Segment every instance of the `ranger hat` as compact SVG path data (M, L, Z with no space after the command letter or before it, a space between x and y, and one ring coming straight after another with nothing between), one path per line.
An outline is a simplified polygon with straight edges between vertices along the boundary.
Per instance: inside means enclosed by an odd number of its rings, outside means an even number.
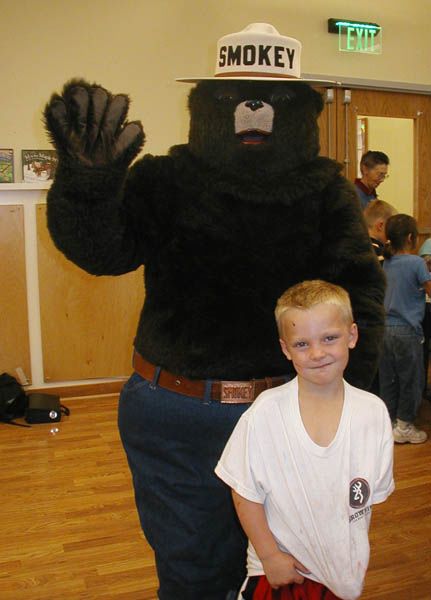
M178 78L177 81L193 83L203 80L217 80L221 79L240 80L261 80L299 82L305 82L317 84L332 84L336 83L327 80L309 79L301 78L300 62L302 45L299 41L293 38L281 35L272 25L265 23L252 23L243 30L220 38L217 45L217 57L214 77Z

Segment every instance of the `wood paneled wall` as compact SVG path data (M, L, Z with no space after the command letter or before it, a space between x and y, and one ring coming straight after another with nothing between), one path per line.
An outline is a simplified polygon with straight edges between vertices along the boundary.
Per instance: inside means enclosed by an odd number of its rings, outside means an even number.
M17 205L0 206L0 372L7 372L16 377L16 369L21 368L29 380L31 380L31 373L27 308L27 295L25 261L24 219L24 207Z
M48 382L113 377L125 377L131 373L133 340L144 296L143 269L119 277L97 277L88 274L66 259L55 247L49 235L46 224L46 205L37 205L38 257L44 378Z

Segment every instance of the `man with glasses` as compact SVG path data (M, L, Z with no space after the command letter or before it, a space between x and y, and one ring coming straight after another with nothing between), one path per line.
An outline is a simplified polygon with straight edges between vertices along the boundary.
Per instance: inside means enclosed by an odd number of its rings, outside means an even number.
M374 201L377 197L376 189L388 176L389 157L384 153L379 151L367 151L362 157L360 163L361 178L356 178L354 183L356 187L363 210L373 199Z

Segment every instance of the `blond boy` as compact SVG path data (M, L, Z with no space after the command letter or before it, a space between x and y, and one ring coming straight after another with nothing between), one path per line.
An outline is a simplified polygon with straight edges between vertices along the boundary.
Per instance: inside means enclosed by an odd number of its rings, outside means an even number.
M383 263L384 258L383 255L384 248L387 241L385 229L386 223L389 218L398 213L394 206L380 199L377 199L370 202L366 207L363 212L371 242L374 250L380 262Z
M278 598L285 600L295 597L295 587L300 586L309 598L354 600L360 596L369 559L368 531L373 503L383 502L394 489L392 470L393 442L391 423L384 403L374 395L351 386L342 377L349 358L349 350L356 346L358 333L347 292L338 286L319 280L302 282L287 290L278 301L275 313L282 351L295 367L298 376L284 385L264 392L240 419L216 468L216 474L232 488L234 503L241 523L249 539L248 562L248 578L239 597L258 600L278 588Z

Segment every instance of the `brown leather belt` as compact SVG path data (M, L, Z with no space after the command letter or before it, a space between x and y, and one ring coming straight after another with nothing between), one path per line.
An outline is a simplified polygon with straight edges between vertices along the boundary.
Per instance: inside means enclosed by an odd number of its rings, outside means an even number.
M262 379L255 379L247 381L212 381L210 394L211 400L232 404L243 403L250 403L254 401L260 393L267 389L276 387L286 382L286 377L270 377ZM156 384L165 389L188 396L204 399L207 385L205 380L193 380L180 376L175 375L160 368L160 370ZM133 366L135 371L144 378L152 382L156 376L158 368L142 357L139 353L134 352Z

